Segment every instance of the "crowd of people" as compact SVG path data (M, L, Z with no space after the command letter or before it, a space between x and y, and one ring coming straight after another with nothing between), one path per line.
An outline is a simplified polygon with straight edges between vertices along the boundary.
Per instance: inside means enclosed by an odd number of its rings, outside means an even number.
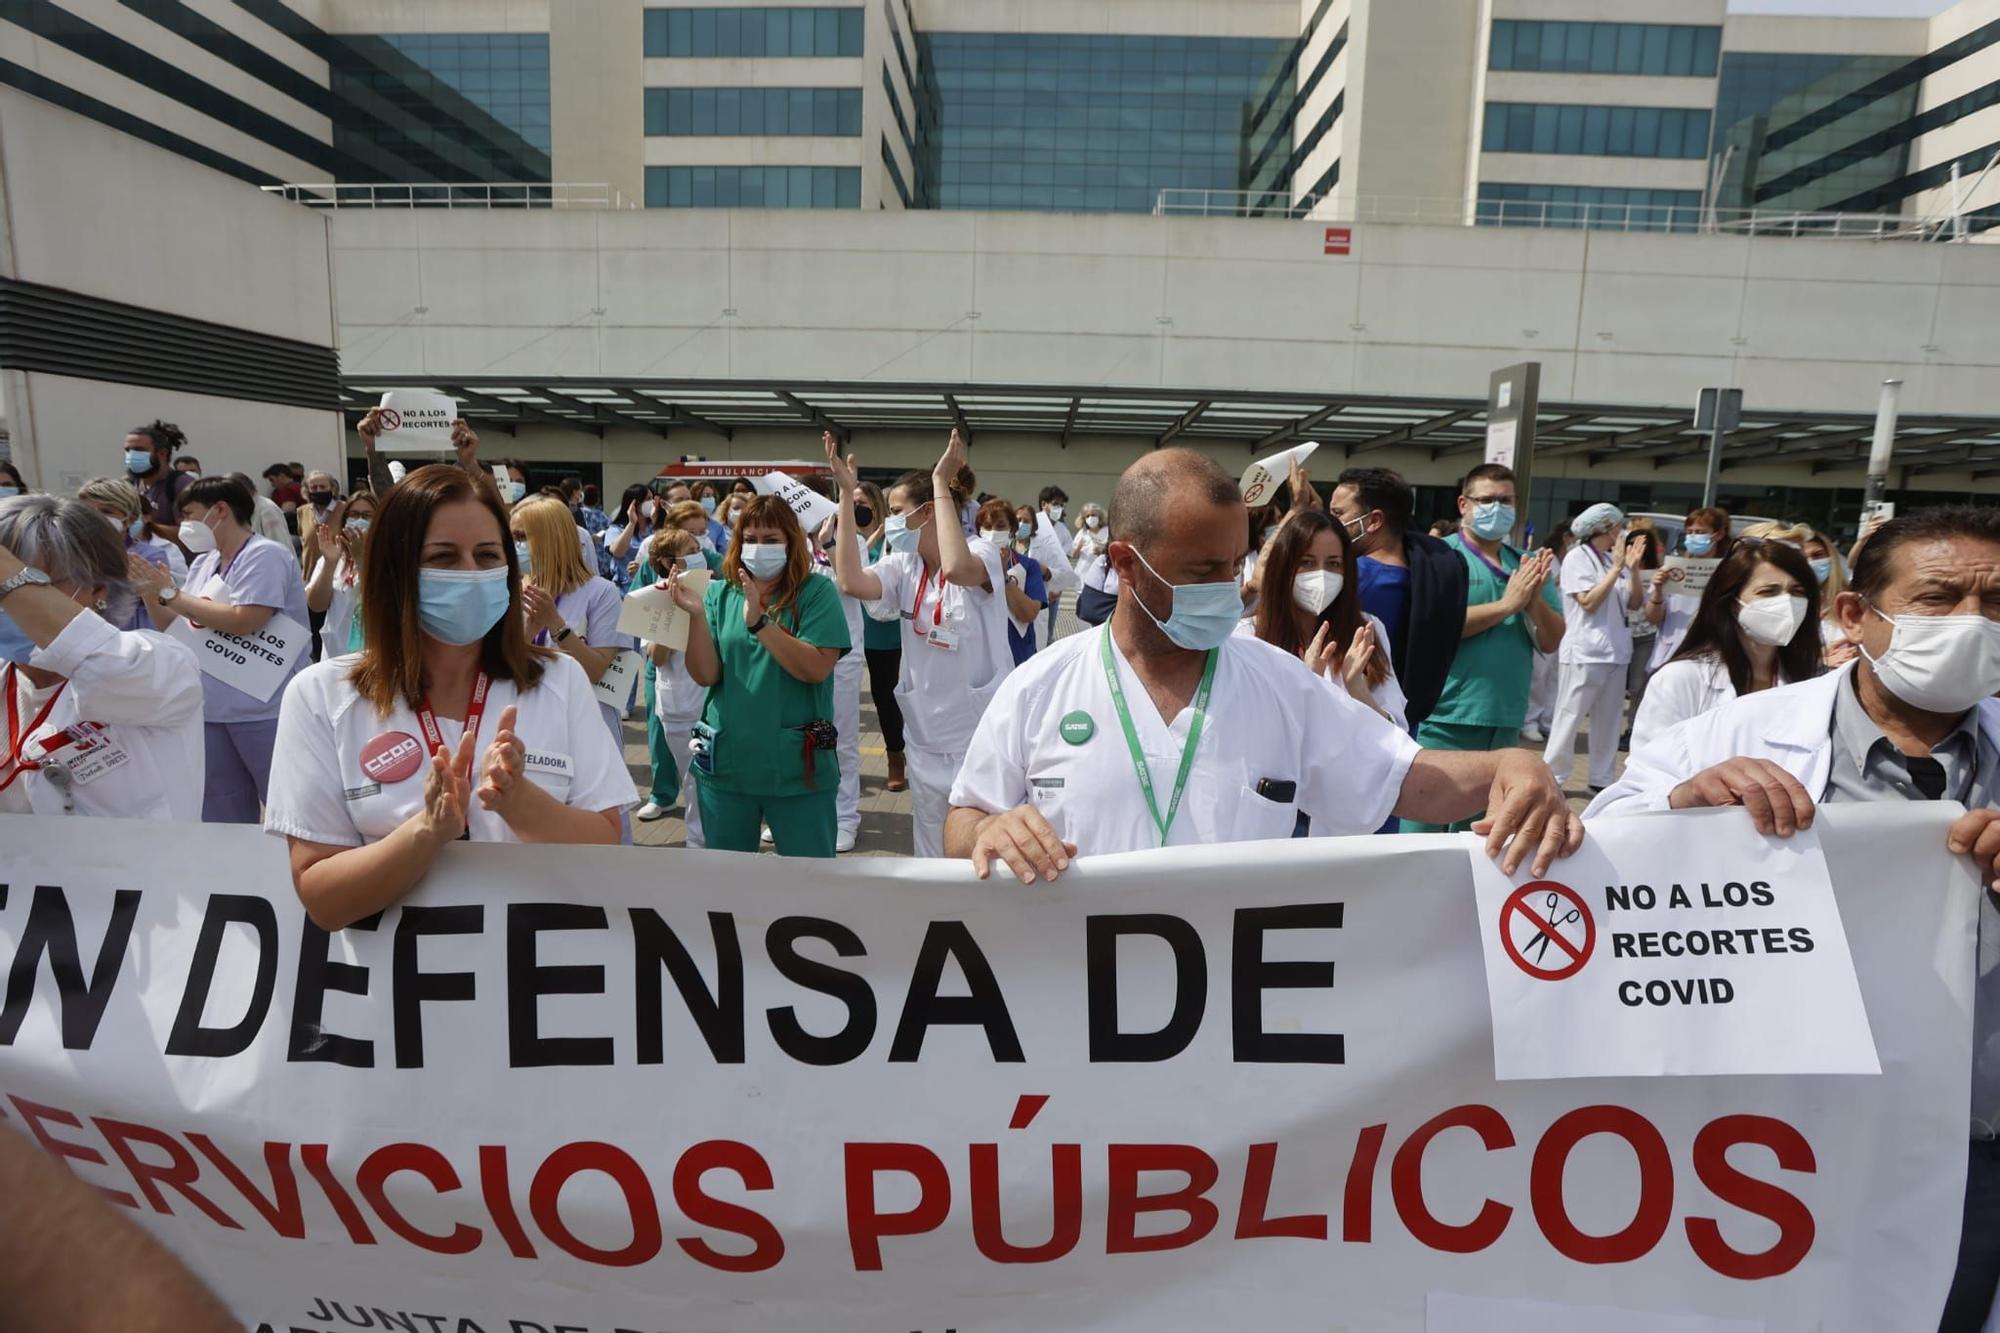
M1247 508L1235 482L1202 452L1160 448L1125 469L1105 507L1045 486L1031 503L982 493L956 431L932 467L877 486L829 434L814 510L743 479L631 486L610 507L573 478L531 493L522 463L481 461L472 427L455 424L452 461L392 468L376 453L373 412L360 422L369 480L346 494L331 474L274 463L263 479L203 472L177 427L157 421L124 438L123 474L87 481L72 498L34 491L12 467L0 467L0 645L8 723L0 813L256 823L286 840L295 890L314 923L334 931L399 902L454 840L614 845L678 808L694 848L825 858L854 847L859 824L861 693L874 700L892 791L909 790L914 855L968 859L976 875L1055 880L1080 856L1204 842L1471 829L1506 871L1542 872L1581 844L1586 820L1629 812L1738 805L1764 833L1795 834L1824 802L1958 801L1948 845L2000 889L2000 508L1925 509L1866 529L1846 552L1827 533L1696 508L1671 530L1602 502L1581 510L1547 544L1524 544L1515 475L1503 465L1476 465L1460 480L1456 518L1419 532L1411 485L1386 468L1349 468L1324 495L1294 463L1283 503ZM1979 979L1968 1218L2000 1216L2000 957ZM1970 1221L1946 1328L1977 1328L2000 1278L2000 1238ZM664 598L680 631L643 643L620 626L628 597ZM643 794L623 756L623 721L643 712L649 770ZM1567 797L1583 736L1588 807L1579 817ZM2000 912L1987 894L1981 931L2000 940Z

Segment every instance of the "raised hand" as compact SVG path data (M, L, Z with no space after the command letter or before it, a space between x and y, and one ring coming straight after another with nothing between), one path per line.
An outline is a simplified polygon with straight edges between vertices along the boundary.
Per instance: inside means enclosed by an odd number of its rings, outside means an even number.
M1340 673L1350 695L1358 699L1365 698L1369 690L1367 671L1374 657L1376 649L1372 623L1364 621L1354 635L1340 665Z
M475 466L479 438L467 420L461 417L454 421L451 433L451 443L461 465L468 468Z
M138 554L128 553L127 558L128 581L141 596L152 596L171 585L171 576L165 571Z
M523 582L521 589L523 612L527 627L531 633L541 631L552 635L564 628L564 622L556 609L553 597L544 589L533 583Z
M344 549L344 518L348 508L349 501L342 501L335 505L328 515L315 526L315 537L320 554L323 558L331 560L337 559Z
M681 580L683 571L676 569L670 573L664 584L674 605L689 616L700 616L704 614L704 594Z
M754 578L749 577L747 571L742 583L744 603L744 623L746 628L757 623L765 615L765 609L762 592Z
M1291 509L1296 512L1301 510L1322 511L1325 503L1310 482L1309 475L1297 457L1289 459L1289 488L1291 496Z
M380 430L380 408L371 408L363 416L356 426L356 430L363 442L365 450L370 453L374 451Z
M525 757L524 747L514 732L517 716L517 706L510 705L501 712L496 733L486 750L482 767L482 780L477 794L482 806L506 819L517 797L527 784L522 775Z
M1524 559L1510 577L1502 599L1511 613L1517 613L1525 609L1539 593L1548 575L1550 566L1545 552Z
M1332 671L1338 671L1343 654L1332 640L1330 626L1322 621L1312 641L1301 654L1301 660L1316 675L1325 675Z
M850 495L858 482L858 461L852 454L842 457L837 439L831 431L823 432L822 441L828 467L840 495Z
M959 430L955 427L950 434L946 448L934 469L934 476L948 481L955 480L959 473L966 465L967 458L965 442Z

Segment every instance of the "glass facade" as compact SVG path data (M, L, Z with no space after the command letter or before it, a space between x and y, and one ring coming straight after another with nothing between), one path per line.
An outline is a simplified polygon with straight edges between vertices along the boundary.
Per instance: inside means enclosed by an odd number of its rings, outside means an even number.
M856 7L742 7L710 8L648 8L644 14L643 45L645 56L686 58L862 56L864 49L863 9Z
M650 136L860 136L862 114L860 89L832 88L707 88L645 89L645 133Z
M712 167L648 166L645 173L646 207L709 208L858 208L860 204L860 168L791 166L724 166Z
M1486 107L1482 145L1485 151L1552 154L1687 159L1701 159L1707 155L1711 112L1705 109L1568 105L1489 102Z
M1494 20L1488 67L1493 70L1669 76L1714 77L1717 72L1722 30L1717 26L1559 21Z
M337 178L342 181L486 183L551 180L549 42L547 34L458 34L353 35L329 39L334 145L345 161Z
M1696 231L1702 212L1701 191L1481 182L1475 219L1479 225L1547 227L1551 228L1691 232Z
M1149 212L1163 188L1241 189L1255 149L1247 124L1275 80L1290 81L1284 58L1294 43L1284 40L1048 34L932 33L921 36L925 66L938 88L938 195L943 208Z
M550 85L549 40L547 34L453 34L382 34L381 40L545 153L550 150Z
M1863 92L1890 77L1906 62L1895 58L1781 53L1731 53L1724 58L1713 153L1727 158L1717 205L1729 209L1830 209L1878 190L1905 174L1908 157L1908 138L1871 148L1868 141L1908 122L1914 113L1919 84L1915 82L1874 97ZM1852 107L1843 114L1826 114L1845 102ZM1900 200L1882 206L1894 212Z
M1240 187L1252 195L1247 212L1257 214L1276 209L1289 211L1294 197L1293 186L1298 170L1334 125L1344 110L1344 89L1334 95L1305 134L1297 134L1299 120L1348 42L1348 27L1344 22L1302 77L1299 71L1309 46L1331 7L1331 0L1321 0L1303 33L1293 44L1249 124L1254 153ZM1317 195L1323 192L1309 189L1304 195Z

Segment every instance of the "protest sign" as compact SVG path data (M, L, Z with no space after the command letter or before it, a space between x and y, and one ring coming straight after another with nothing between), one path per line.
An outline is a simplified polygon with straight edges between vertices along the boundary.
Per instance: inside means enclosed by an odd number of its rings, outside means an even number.
M1676 595L1700 596L1721 561L1717 558L1700 558L1680 556L1668 556L1662 566L1669 572L1665 590Z
M1030 543L1029 554L1043 566L1046 585L1051 595L1081 587L1081 581L1070 560L1053 522L1046 511L1037 510L1034 532Z
M1807 829L1786 840L1757 834L1740 811L1665 819L1655 816L1593 821L1582 849L1537 880L1524 869L1511 879L1484 857L1474 864L1498 1078L1527 1079L1665 1075L1876 1074L1880 1068L1818 834Z
M203 672L260 701L268 702L289 677L291 667L307 650L310 640L309 629L281 612L275 612L262 628L241 636L196 625L183 618L175 618L169 631L194 649ZM220 600L219 589L208 594Z
M812 537L826 521L837 516L838 508L833 502L786 473L773 471L753 483L753 487L761 494L777 495L784 500L798 518L808 538Z
M1083 858L1056 885L978 884L962 862L800 861L685 850L665 880L644 848L453 844L407 900L330 937L304 919L281 841L235 827L0 816L0 1120L55 1153L191 1265L253 1330L442 1329L466 1333L752 1328L769 1332L1342 1329L1420 1333L1469 1308L1485 1327L1861 1333L1934 1327L1955 1260L1965 1160L1977 883L1943 848L1950 808L1899 804L1828 808L1820 831L1882 1064L1880 1075L1495 1081L1467 836L1294 840Z
M619 632L678 651L685 649L689 630L688 616L677 607L665 587L655 584L633 589L622 601L617 626ZM697 592L704 592L711 578L711 571L702 568L682 571L679 577L683 585Z
M1268 503L1288 480L1290 463L1297 461L1301 466L1319 447L1317 442L1309 441L1252 463L1243 475L1240 485L1245 505L1253 507Z
M459 414L457 402L453 397L418 390L392 390L384 393L379 405L378 426L375 448L378 453L435 453L452 450L452 427Z
M621 650L615 654L603 674L594 684L594 691L599 701L623 713L631 706L634 691L641 676L642 654L631 650Z

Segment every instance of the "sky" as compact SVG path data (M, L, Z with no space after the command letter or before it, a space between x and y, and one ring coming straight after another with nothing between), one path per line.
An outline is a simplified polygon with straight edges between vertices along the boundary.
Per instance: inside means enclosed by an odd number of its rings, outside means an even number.
M1730 13L1747 13L1917 17L1931 17L1949 7L1952 0L1727 0Z

